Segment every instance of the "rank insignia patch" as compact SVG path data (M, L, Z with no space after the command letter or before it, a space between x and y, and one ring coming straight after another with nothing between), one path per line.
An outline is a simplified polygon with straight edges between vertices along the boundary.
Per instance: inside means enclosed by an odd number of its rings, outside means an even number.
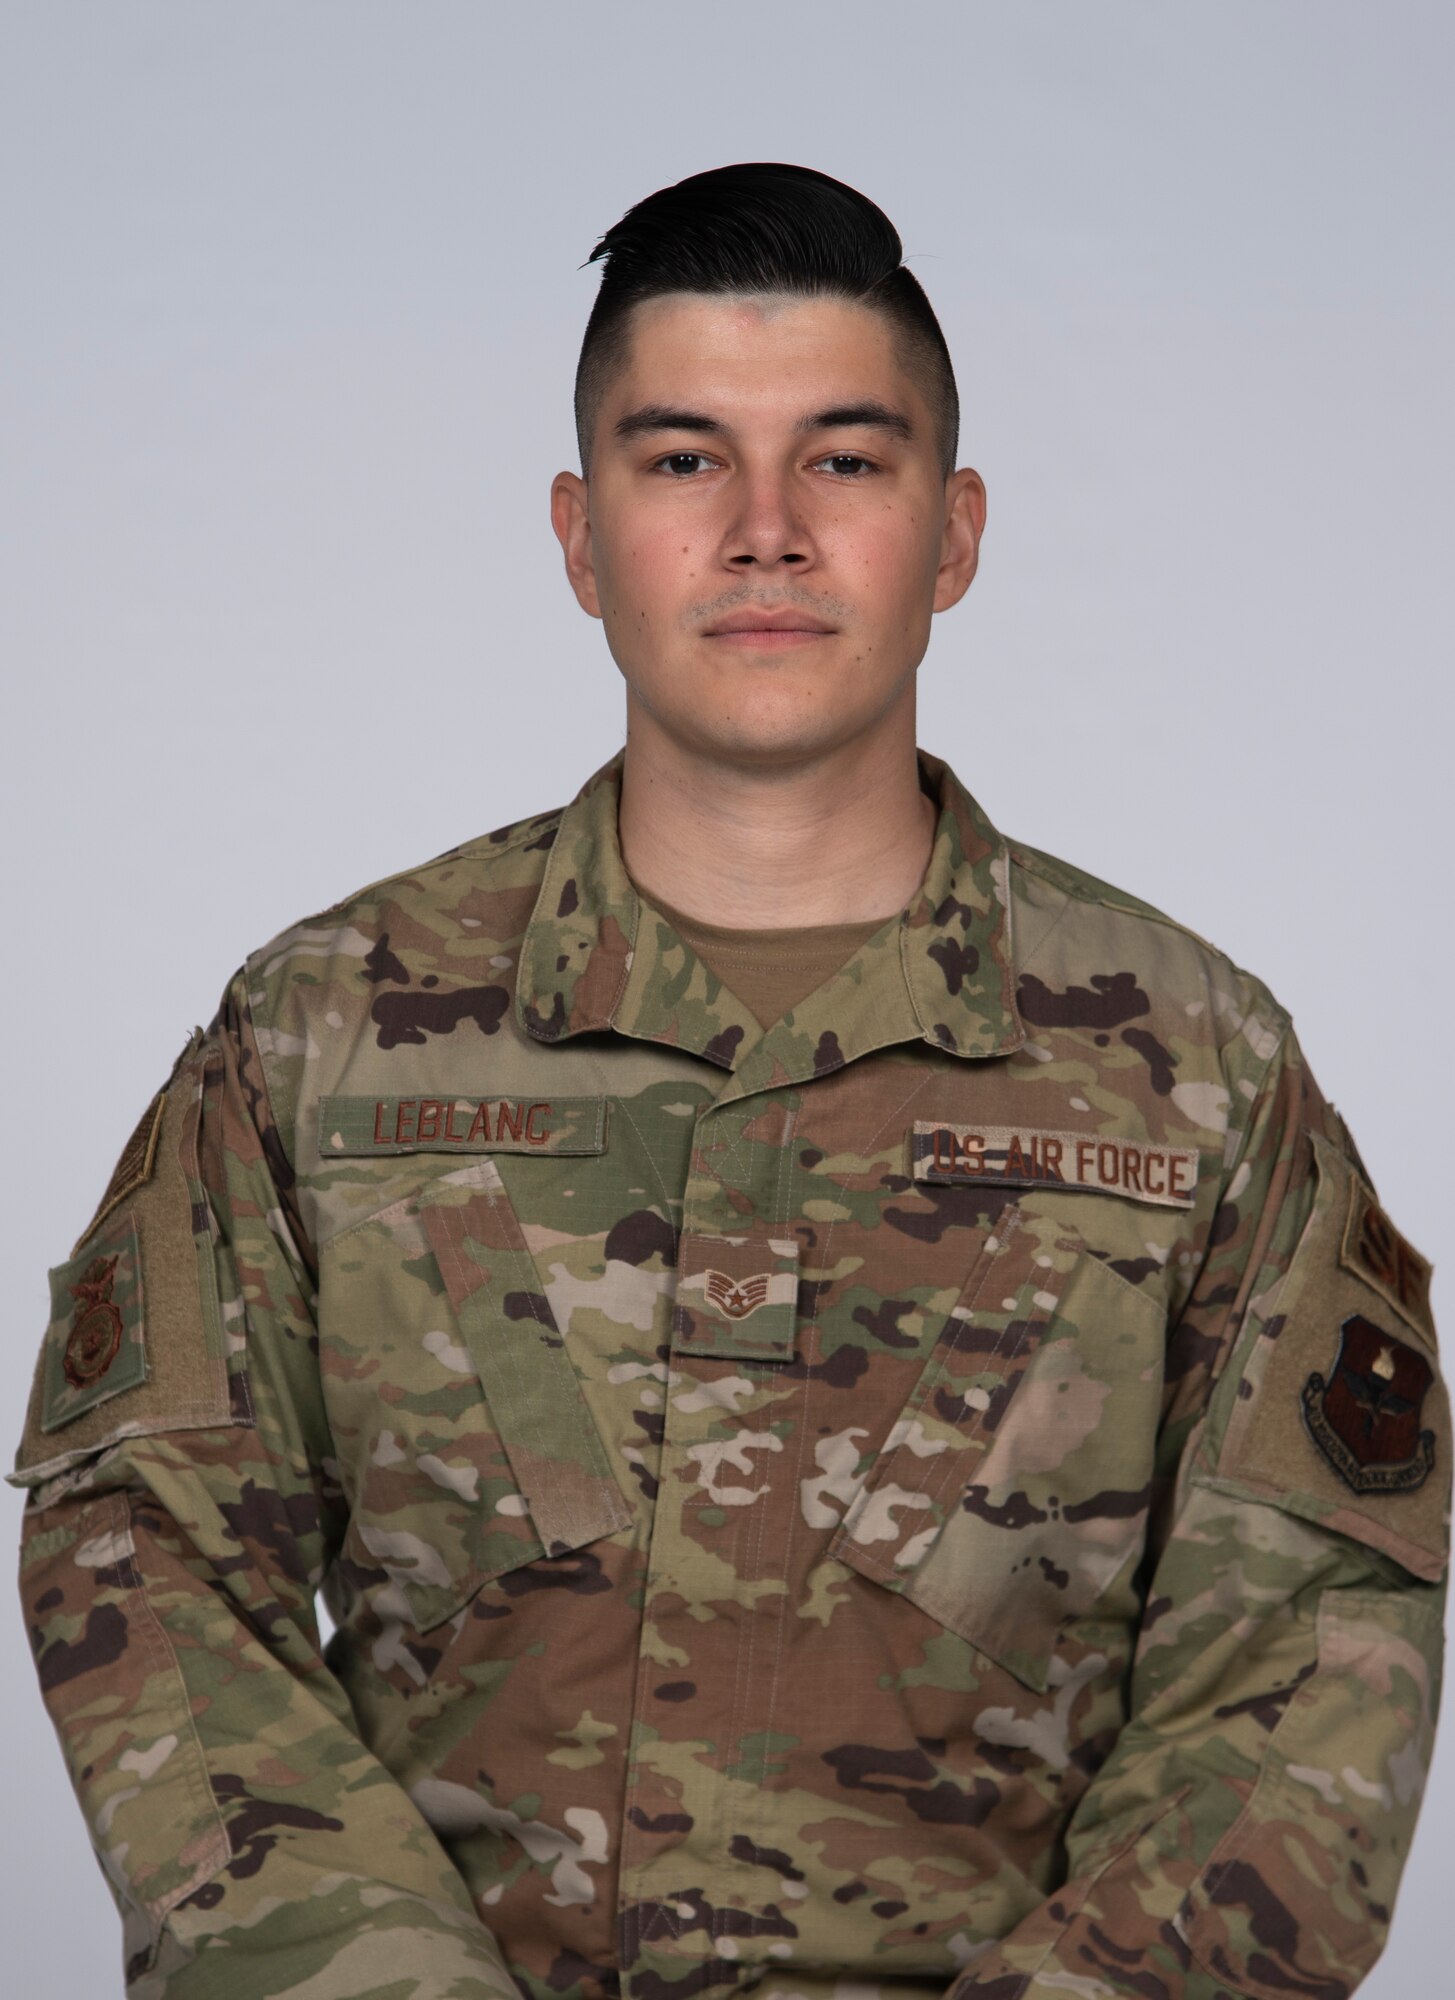
M1340 1351L1328 1381L1317 1370L1309 1375L1302 1392L1303 1420L1311 1438L1348 1486L1360 1494L1411 1492L1425 1481L1434 1465L1434 1431L1419 1429L1423 1403L1434 1376L1427 1360L1408 1343L1391 1335L1358 1312L1345 1318L1340 1329Z
M739 1281L734 1281L718 1270L710 1269L705 1273L705 1289L708 1302L728 1318L736 1320L746 1318L769 1301L771 1273L759 1273Z
M673 1325L673 1346L682 1352L785 1362L795 1357L797 1319L799 1246L796 1238L756 1232L739 1236L686 1231L680 1239L678 1280Z

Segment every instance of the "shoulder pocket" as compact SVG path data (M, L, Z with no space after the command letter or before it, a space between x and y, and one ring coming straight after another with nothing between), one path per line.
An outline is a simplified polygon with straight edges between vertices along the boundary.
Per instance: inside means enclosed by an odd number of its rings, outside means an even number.
M1073 1616L1131 1618L1137 1606L1130 1582L1145 1535L1162 1383L1163 1319L1155 1304L1106 1271L1073 1230L1009 1209L985 1238L969 1281L905 1407L827 1552L905 1598L1036 1690L1048 1687L1059 1630Z
M118 1199L106 1197L71 1259L50 1272L51 1317L36 1368L28 1416L11 1483L33 1486L121 1439L175 1429L209 1427L249 1421L247 1411L234 1408L218 1289L211 1208L200 1176L198 1142L204 1096L221 1082L194 1041L143 1122L149 1137L143 1150L133 1138L112 1180Z
M1390 1240L1410 1258L1417 1256L1391 1229L1348 1159L1329 1142L1311 1133L1316 1179L1314 1204L1283 1280L1260 1304L1258 1332L1244 1365L1212 1472L1200 1476L1212 1486L1268 1502L1375 1548L1423 1580L1439 1580L1448 1560L1451 1431L1448 1395L1440 1370L1427 1303L1428 1265L1418 1283L1395 1256Z
M383 1569L403 1590L419 1630L428 1631L462 1607L485 1582L523 1564L573 1551L633 1521L494 1161L484 1157L427 1183L324 1246L320 1302L321 1362L329 1408L354 1511L344 1552L363 1569Z

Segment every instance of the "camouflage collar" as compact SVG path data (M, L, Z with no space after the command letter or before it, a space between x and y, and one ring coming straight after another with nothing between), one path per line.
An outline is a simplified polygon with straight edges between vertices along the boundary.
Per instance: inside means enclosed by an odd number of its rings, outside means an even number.
M624 751L619 751L587 780L561 817L521 954L516 1006L521 1027L544 1043L607 1029L680 1047L732 1069L741 1091L807 1079L885 1045L920 1037L955 1056L986 1057L1010 1053L1026 1039L1015 1005L1006 844L944 761L920 749L918 759L940 813L924 882L903 913L886 920L839 972L765 1033L748 1010L716 979L666 921L642 903L625 868L618 840L617 816Z

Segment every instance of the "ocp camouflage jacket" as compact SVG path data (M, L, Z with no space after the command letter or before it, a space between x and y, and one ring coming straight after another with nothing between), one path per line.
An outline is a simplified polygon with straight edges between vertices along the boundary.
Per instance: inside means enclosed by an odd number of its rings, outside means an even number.
M23 1596L43 1689L124 1928L135 2000L471 2000L686 2000L699 1994L973 2000L1344 1996L1379 1953L1422 1792L1437 1707L1451 1456L1423 1259L1397 1233L1266 989L1134 898L999 836L942 761L921 754L941 814L922 890L831 979L767 1032L632 889L617 843L618 756L564 809L518 823L337 905L252 956L143 1119L74 1254L52 1274L53 1311L15 1477L27 1487ZM337 1628L320 1647L318 1590Z

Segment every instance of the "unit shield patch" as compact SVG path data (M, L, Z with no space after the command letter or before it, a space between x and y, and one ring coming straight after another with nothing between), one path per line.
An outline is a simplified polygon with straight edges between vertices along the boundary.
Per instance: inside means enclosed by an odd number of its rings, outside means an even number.
M1340 1350L1328 1381L1318 1370L1309 1375L1302 1394L1304 1419L1310 1435L1344 1481L1358 1493L1410 1491L1424 1483L1435 1461L1434 1431L1419 1428L1424 1399L1434 1376L1429 1363L1419 1352L1360 1313L1346 1316L1340 1330Z

